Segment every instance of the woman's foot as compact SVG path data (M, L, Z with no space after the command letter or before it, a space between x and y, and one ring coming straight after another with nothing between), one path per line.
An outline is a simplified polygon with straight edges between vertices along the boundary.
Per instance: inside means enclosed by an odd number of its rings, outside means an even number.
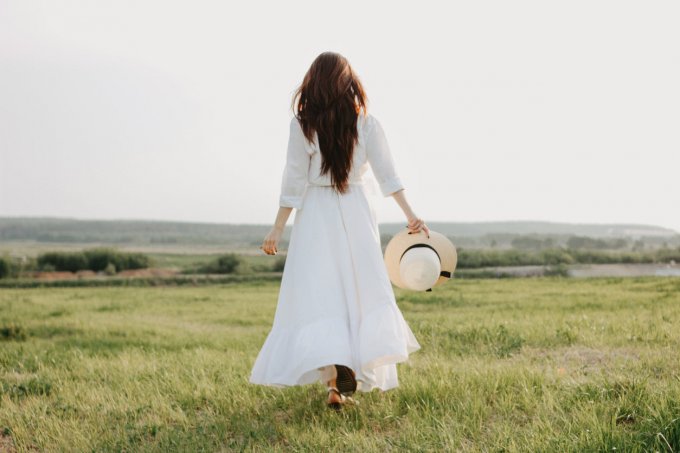
M328 392L327 406L332 409L337 411L341 410L342 406L345 402L345 398L335 386L329 386L327 390Z
M355 405L360 404L350 396L357 390L357 383L354 372L351 368L341 365L335 365L337 372L337 377L326 382L328 394L327 406L336 410L340 410L345 403L351 403Z

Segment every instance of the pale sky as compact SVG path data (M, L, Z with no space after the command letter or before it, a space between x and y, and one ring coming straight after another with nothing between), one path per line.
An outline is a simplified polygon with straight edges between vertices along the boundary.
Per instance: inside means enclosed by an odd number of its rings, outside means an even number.
M325 50L345 55L367 89L369 111L382 123L408 197L417 214L427 221L541 220L570 222L654 224L680 230L680 1L470 1L466 2L322 1L217 2L195 1L0 1L0 216L53 216L92 219L148 219L240 223L272 223L275 218L288 138L291 96L315 57ZM404 218L393 199L376 197L379 222L400 221Z

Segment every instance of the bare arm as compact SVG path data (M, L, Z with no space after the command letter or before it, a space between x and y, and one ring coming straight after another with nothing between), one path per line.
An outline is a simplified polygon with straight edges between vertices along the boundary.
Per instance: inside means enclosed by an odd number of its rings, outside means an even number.
M404 189L401 189L391 194L404 213L408 222L408 227L412 233L417 233L422 229L428 237L430 233L429 229L423 220L416 216L406 198Z
M280 206L273 226L271 230L265 238L261 247L260 247L267 255L275 255L278 250L278 244L288 219L293 209L292 207L282 207Z
M282 232L284 229L288 219L293 209L292 207L279 207L276 218L274 223L273 228Z
M410 219L416 216L412 209L406 198L404 188L393 193L392 192L392 196L402 210L407 219Z
M411 231L409 233L416 233L423 230L429 238L429 229L425 224L423 220L417 217L406 199L404 191L405 187L397 173L386 136L385 132L380 123L372 114L369 118L369 129L367 133L367 158L379 184L381 193L386 197L391 195L403 211L408 221L408 227Z

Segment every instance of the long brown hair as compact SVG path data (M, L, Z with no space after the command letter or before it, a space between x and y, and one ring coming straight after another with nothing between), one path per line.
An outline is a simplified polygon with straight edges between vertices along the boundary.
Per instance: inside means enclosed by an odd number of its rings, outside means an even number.
M308 142L313 142L315 130L322 158L321 175L330 172L331 182L337 192L345 193L352 162L354 147L358 140L357 123L361 109L367 114L367 98L362 85L346 58L337 52L322 52L312 63L301 84L294 92L292 107Z

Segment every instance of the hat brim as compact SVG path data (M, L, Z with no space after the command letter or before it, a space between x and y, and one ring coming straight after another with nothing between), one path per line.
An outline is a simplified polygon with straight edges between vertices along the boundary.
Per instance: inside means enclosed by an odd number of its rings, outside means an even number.
M394 285L403 289L410 289L402 281L400 275L400 260L404 253L411 247L417 245L423 245L431 247L438 254L441 264L441 272L440 276L433 286L438 286L448 281L453 274L457 264L457 253L454 245L446 236L431 230L429 239L423 230L417 233L409 234L409 229L407 228L394 235L394 236L387 245L385 250L384 259L390 279Z

